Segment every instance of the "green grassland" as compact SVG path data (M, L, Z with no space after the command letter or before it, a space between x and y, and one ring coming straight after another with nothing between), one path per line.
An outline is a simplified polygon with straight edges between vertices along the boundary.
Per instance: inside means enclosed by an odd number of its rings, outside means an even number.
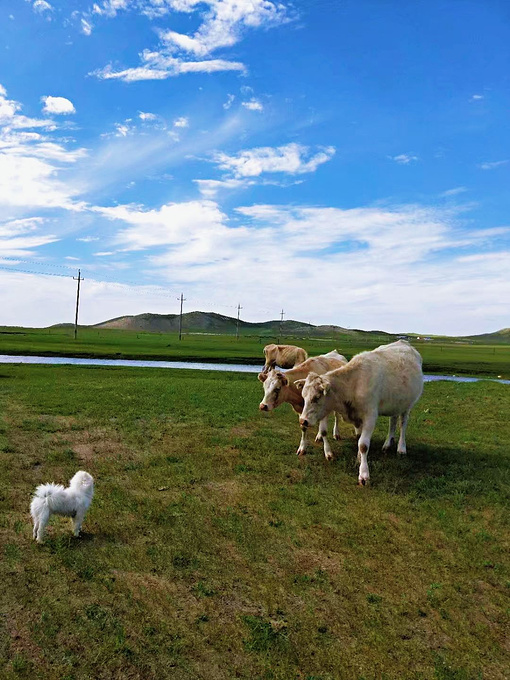
M409 421L407 457L380 453L388 419L380 419L370 451L371 487L358 487L352 428L342 425L342 441L332 443L337 459L327 464L318 445L302 460L293 455L299 439L296 415L286 406L270 414L256 410L263 390L254 375L153 369L10 365L0 367L0 520L1 552L0 677L7 679L229 680L235 678L274 680L507 679L510 665L509 463L510 459L510 387L492 382L428 384ZM35 485L46 481L65 482L79 469L86 469L96 477L96 494L79 539L72 538L68 519L53 517L43 547L32 541L28 507Z
M263 364L263 348L266 343L278 341L276 337L242 335L238 340L232 335L185 334L180 342L177 334L137 332L122 330L99 330L88 327L80 328L77 339L74 339L72 328L55 328L45 329L0 327L0 354L23 354L49 356L54 355L84 357L167 360L201 360L214 362ZM436 338L426 341L414 339L413 343L422 355L426 373L459 374L510 378L510 344L498 344L488 345L458 341L446 338ZM349 359L359 351L368 350L392 340L377 333L364 334L363 338L352 335L338 333L329 338L282 336L281 342L303 346L311 356L321 354L336 348Z

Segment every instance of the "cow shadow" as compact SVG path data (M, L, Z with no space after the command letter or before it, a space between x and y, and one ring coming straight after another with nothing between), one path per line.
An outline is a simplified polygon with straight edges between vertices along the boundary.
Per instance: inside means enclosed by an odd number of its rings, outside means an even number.
M450 498L459 501L469 496L483 496L490 495L492 499L498 498L501 502L510 500L510 458L501 455L501 451L489 452L482 450L475 445L454 447L425 444L413 442L408 443L408 453L404 455L397 454L395 447L386 452L382 451L383 440L376 437L372 439L368 460L371 477L370 481L372 488L392 494L407 495L420 499ZM336 464L350 474L358 468L356 443L343 441L335 453Z

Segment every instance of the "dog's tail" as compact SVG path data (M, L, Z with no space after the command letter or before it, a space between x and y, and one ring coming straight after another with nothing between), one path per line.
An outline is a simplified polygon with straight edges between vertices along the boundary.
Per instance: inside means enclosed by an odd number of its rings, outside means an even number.
M38 498L45 499L57 493L60 493L64 491L64 487L59 484L49 483L38 485L35 491L34 496Z

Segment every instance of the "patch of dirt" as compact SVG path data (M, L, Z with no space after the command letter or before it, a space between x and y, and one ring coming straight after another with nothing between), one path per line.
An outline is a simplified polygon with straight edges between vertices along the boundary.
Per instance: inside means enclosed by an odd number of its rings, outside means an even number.
M87 463L93 460L97 457L121 457L127 460L130 458L130 452L124 444L119 436L103 428L97 427L93 428L75 431L71 430L65 433L65 438L75 453L79 460Z
M22 655L35 662L39 665L42 665L43 656L40 647L33 642L31 634L27 626L23 624L20 620L11 615L7 615L6 620L6 626L10 639L10 655L14 656L18 654Z
M235 505L241 498L243 492L237 480L225 480L227 481L216 482L212 481L204 484L204 488L211 491L216 496L218 496L218 502L222 505Z

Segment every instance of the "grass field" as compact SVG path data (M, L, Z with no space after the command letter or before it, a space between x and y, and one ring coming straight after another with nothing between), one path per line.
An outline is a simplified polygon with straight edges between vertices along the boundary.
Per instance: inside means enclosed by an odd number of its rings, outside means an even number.
M238 341L234 336L190 334L184 336L180 342L176 334L140 333L122 330L96 330L88 328L80 329L78 339L74 339L72 329L0 328L0 354L58 355L62 356L170 360L200 360L236 363L263 363L263 346L269 342L276 342L276 338L241 336ZM430 341L412 341L423 357L425 371L431 373L502 377L510 380L510 344L487 345L462 343L451 339L435 339ZM324 353L336 348L349 359L358 352L388 343L388 338L374 333L369 339L362 341L351 336L339 334L329 339L311 338L281 337L283 343L296 344L305 348L310 356Z
M190 679L372 680L402 678L452 680L507 679L510 665L509 612L510 388L496 383L455 384L443 382L428 384L410 419L407 457L380 453L387 421L380 419L370 453L371 487L358 488L352 429L343 425L344 440L333 443L336 460L327 465L319 445L301 461L294 454L299 438L296 417L286 406L268 415L256 410L263 391L254 375L88 367L0 366L1 560L0 674L2 678L186 680ZM46 481L67 482L77 469L86 469L96 477L96 494L80 539L71 538L69 520L53 518L43 547L32 541L28 507L35 485Z

